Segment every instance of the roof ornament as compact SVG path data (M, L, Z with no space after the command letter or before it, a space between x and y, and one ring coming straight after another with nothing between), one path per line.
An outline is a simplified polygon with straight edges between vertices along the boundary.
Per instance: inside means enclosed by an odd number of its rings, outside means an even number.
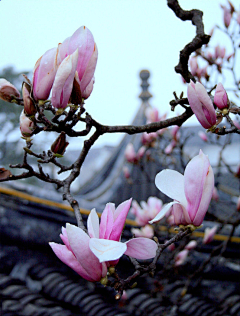
M150 76L150 72L147 70L142 70L140 73L140 77L142 81L141 85L142 89L142 91L139 97L142 101L148 103L148 101L152 96L151 94L148 90L149 85L148 80Z

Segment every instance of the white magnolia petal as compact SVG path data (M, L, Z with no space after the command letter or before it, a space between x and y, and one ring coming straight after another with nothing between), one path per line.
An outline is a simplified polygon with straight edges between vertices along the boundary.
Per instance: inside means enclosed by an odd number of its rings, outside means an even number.
M92 238L99 238L99 220L98 216L96 212L96 208L92 209L88 217L87 224L89 236Z
M176 201L172 201L174 202L171 202L165 205L161 210L155 217L155 218L148 222L151 224L159 221L166 215L166 214L174 204L180 204Z
M89 244L89 246L94 255L98 258L100 262L110 261L118 259L122 256L127 249L127 248L126 244L119 242L105 239L91 238Z
M187 207L187 201L185 196L184 187L184 176L180 173L174 170L166 169L165 169L156 175L155 182L156 185L158 189L169 197L179 202L185 207Z

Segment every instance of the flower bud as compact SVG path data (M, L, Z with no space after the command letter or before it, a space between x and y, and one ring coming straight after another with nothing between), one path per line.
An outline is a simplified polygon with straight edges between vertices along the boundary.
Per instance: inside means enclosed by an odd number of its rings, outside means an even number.
M228 28L231 22L231 20L232 16L230 11L224 6L223 9L224 10L224 14L223 18L225 27Z
M199 130L198 135L203 141L207 142L208 140L207 136L204 132L200 131Z
M227 94L222 84L223 83L218 83L216 89L214 99L214 104L221 110L222 110L229 107L229 102Z
M213 104L206 90L202 84L198 82L195 84L191 81L190 81L187 92L189 103L193 112L202 126L207 129L211 127L216 124L216 115L215 110L213 106Z
M33 121L31 120L25 115L24 110L23 110L20 116L20 130L24 138L25 137L30 137L33 133L36 127Z
M0 78L0 99L5 100L3 101L11 102L13 96L17 98L21 97L19 92L14 85L13 86L10 82L3 78Z
M54 142L51 147L51 151L56 154L63 155L66 149L66 148L69 144L70 143L66 142L66 136L65 132L61 132L61 133Z
M22 90L22 94L24 105L24 113L28 116L33 116L35 115L37 111L34 103L30 96L31 88L31 87L28 83L24 82L23 81Z
M207 227L205 230L203 241L203 244L207 244L211 242L214 238L214 236L217 230L217 226L213 226L215 227L209 228Z

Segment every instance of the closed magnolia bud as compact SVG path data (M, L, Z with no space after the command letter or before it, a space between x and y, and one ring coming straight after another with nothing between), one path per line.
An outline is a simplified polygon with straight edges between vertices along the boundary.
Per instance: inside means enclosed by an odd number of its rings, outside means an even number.
M51 147L51 151L56 154L63 155L66 149L66 148L69 144L70 143L66 142L66 136L65 132L61 132L61 133L58 137L54 142Z
M22 89L22 94L24 105L24 113L28 116L33 116L35 115L37 111L33 101L30 96L31 88L29 84L25 82L23 82Z
M10 82L3 78L0 78L0 99L5 100L3 101L11 102L13 96L17 98L21 97L20 96L20 94L16 87L10 83Z
M24 138L25 137L30 137L33 133L36 127L33 121L31 120L25 115L24 110L23 110L20 116L20 130Z
M229 102L227 94L222 84L223 83L218 83L216 89L214 97L214 104L221 110L222 110L229 107Z

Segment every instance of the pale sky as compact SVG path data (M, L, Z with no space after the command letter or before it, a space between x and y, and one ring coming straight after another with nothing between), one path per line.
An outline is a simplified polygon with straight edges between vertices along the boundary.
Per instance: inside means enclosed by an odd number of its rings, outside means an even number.
M0 69L12 64L19 70L32 70L36 61L46 50L56 46L83 24L87 26L93 34L99 53L98 63L95 74L95 86L92 94L86 102L85 108L93 117L101 123L111 125L129 124L134 116L140 103L138 96L141 92L140 87L139 73L143 68L151 71L150 90L153 96L150 103L159 109L160 113L170 112L169 102L172 98L172 92L176 91L179 95L182 90L186 92L186 87L181 82L180 76L174 73L174 67L178 62L179 52L195 35L195 27L189 22L181 22L167 6L167 1L162 0L35 0L0 0ZM216 23L222 26L222 17L223 13L218 0L179 0L180 5L185 9L199 8L204 11L204 21L207 34ZM103 137L97 144L113 144L120 139L119 136L108 135ZM211 44L221 44L222 36L217 31ZM231 1L239 10L239 5L237 0ZM220 3L227 5L227 0ZM191 120L190 124L197 121Z

